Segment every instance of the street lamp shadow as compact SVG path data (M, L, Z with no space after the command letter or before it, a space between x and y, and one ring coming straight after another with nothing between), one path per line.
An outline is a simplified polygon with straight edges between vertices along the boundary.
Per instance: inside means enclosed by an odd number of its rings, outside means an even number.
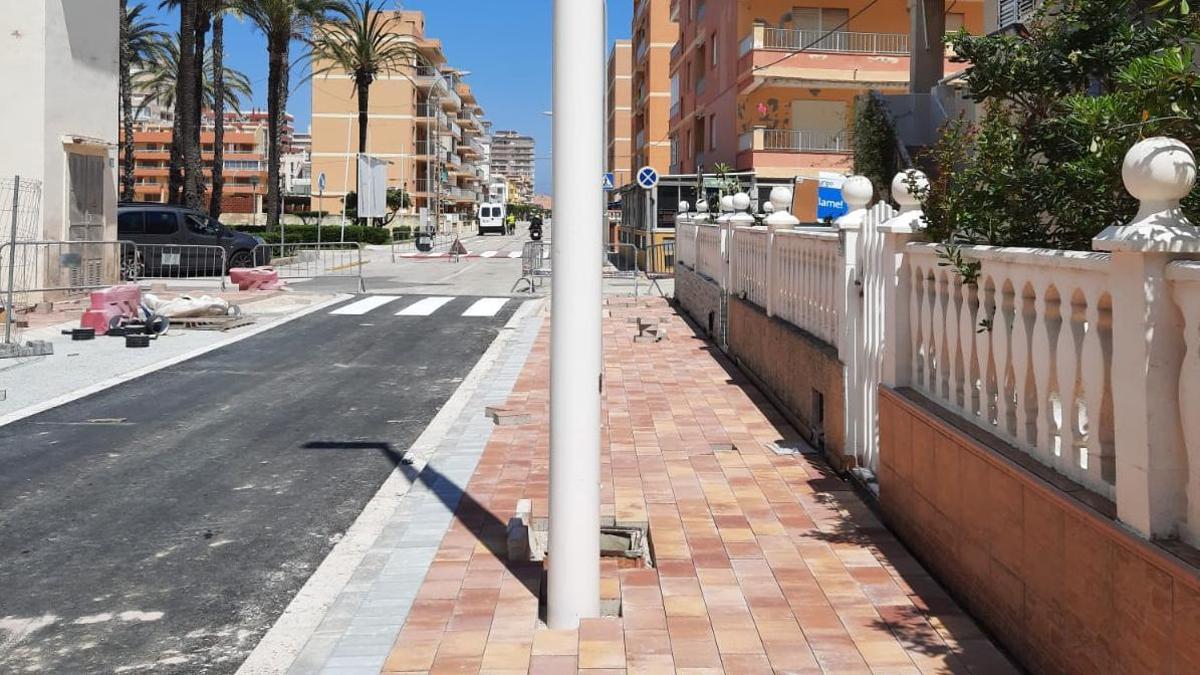
M305 444L302 448L313 450L376 450L383 454L404 477L412 484L420 482L452 512L454 518L465 526L512 575L518 579L535 598L539 598L543 572L541 563L535 562L521 563L509 561L507 550L507 526L486 507L478 502L464 489L431 465L427 465L419 471L406 461L406 452L395 449L391 443L379 441L312 441Z

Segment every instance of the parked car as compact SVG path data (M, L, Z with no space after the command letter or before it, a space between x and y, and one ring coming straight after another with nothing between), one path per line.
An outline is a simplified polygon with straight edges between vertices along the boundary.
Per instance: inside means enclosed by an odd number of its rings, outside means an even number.
M151 276L183 276L227 273L229 269L267 264L270 254L265 249L255 248L264 242L261 238L230 229L208 215L182 206L139 202L119 204L118 209L118 239L135 244L134 250L125 251L122 263L123 278L130 279ZM222 249L225 269L221 269L222 254L217 248Z

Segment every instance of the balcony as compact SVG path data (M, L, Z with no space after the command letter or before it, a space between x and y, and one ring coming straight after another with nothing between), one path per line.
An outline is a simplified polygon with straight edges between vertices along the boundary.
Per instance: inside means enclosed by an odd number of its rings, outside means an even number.
M756 128L740 136L736 166L737 170L753 170L763 177L787 177L818 170L842 171L850 169L852 148L849 131L830 129L776 129Z
M909 36L903 33L879 33L844 31L829 33L824 31L779 29L758 25L740 42L738 71L743 95L762 85L814 88L845 88L906 89L908 84L910 51Z
M850 134L845 130L815 129L769 129L760 127L739 136L739 151L794 152L823 152L846 153L851 151Z

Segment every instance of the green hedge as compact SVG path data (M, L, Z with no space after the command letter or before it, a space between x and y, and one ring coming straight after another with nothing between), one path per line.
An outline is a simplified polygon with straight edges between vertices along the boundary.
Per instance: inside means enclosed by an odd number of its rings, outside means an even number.
M391 242L390 231L384 228L368 227L348 225L345 229L345 241L369 244L387 244ZM318 241L317 225L284 225L286 241L308 243ZM277 243L281 240L278 228L267 228L263 226L238 226L237 230L262 237L267 243ZM342 236L342 227L326 225L320 228L320 241L340 241Z

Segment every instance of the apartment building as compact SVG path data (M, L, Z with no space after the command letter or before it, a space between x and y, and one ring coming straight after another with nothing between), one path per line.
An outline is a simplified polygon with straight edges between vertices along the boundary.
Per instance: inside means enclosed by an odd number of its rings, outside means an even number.
M267 155L269 138L266 111L253 110L243 113L230 112L225 114L223 146L223 183L222 214L251 214L264 212L263 202L267 193ZM167 202L169 195L170 153L173 140L172 110L154 108L153 115L141 117L135 124L134 139L134 188L136 201ZM201 153L206 197L211 194L215 143L214 118L211 111L205 111L202 118L201 139ZM296 157L293 146L294 118L288 114L283 131L283 176L286 193L291 183L292 162L287 158Z
M907 0L802 0L749 0L735 3L716 0L672 0L671 16L680 22L680 40L671 55L672 99L670 145L672 173L690 173L722 162L764 178L817 177L821 171L846 172L851 166L850 128L855 98L872 90L888 93L908 92L910 82L910 20ZM959 0L946 6L945 22L947 32L963 27L979 33L983 26L983 0Z
M514 202L527 203L532 199L536 176L535 161L535 152L536 146L534 138L512 130L499 130L493 134L491 152L491 172L504 177L509 183L509 199Z
M370 91L367 153L389 161L388 186L408 190L416 209L428 209L431 214L457 213L470 218L482 198L484 170L479 166L484 156L484 111L462 73L448 63L441 41L428 35L423 12L400 10L386 12L388 28L412 46L416 55L412 64L396 72L379 74ZM355 189L358 142L358 108L352 76L345 72L327 72L312 79L312 175L327 174L326 198L338 198ZM326 199L325 208L334 208Z
M658 168L664 174L670 165L670 143L669 139L672 95L671 66L671 54L680 37L679 28L672 6L679 0L635 0L632 33L632 155L631 172L648 165ZM713 0L709 0L714 4L732 4Z
M617 40L609 56L607 66L607 152L606 168L613 173L615 186L622 186L631 182L633 177L632 154L632 40Z

